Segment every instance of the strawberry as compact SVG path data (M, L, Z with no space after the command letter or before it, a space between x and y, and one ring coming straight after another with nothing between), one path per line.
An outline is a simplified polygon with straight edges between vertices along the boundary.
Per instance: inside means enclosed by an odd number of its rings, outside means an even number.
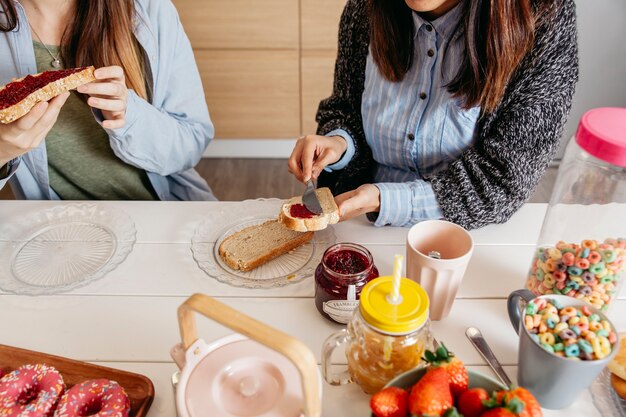
M502 400L505 402L510 402L514 398L520 400L525 406L523 410L520 414L520 417L541 417L543 416L541 408L538 402L532 394L526 389L522 387L518 387L505 391L498 391L497 396L498 400Z
M409 399L409 409L412 415L421 416L425 415L432 416L441 416L445 411L453 406L453 398L450 390L449 377L446 371L442 368L429 368L421 379L412 387Z
M482 413L480 417L517 417L521 416L524 409L524 404L520 400L516 398L512 398L510 401L504 400L502 405L491 408L486 411Z
M485 409L483 404L483 400L489 400L489 393L484 388L473 388L465 391L459 396L457 405L460 412L464 417L479 417Z
M466 368L460 360L442 344L434 352L426 350L424 359L433 366L445 369L449 376L451 392L455 398L468 389L468 382L469 380Z
M372 396L370 400L370 406L372 411L376 417L407 417L408 393L406 390L396 387L387 387Z

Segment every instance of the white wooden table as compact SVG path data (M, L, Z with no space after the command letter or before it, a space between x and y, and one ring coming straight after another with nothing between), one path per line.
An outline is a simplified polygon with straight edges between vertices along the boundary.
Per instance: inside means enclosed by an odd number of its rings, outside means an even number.
M303 341L319 359L322 343L328 335L340 328L321 317L315 307L313 277L287 287L268 290L253 290L228 286L208 276L200 270L192 257L190 242L196 227L206 217L241 203L102 202L103 206L114 206L131 215L137 230L137 242L126 260L101 280L62 295L32 297L0 294L0 343L96 363L140 373L149 377L155 385L156 396L149 417L175 417L175 406L170 377L177 369L169 355L169 349L180 340L175 309L191 294L197 292L208 294ZM463 331L469 326L479 327L507 371L515 380L517 357L517 339L506 312L506 297L513 290L522 288L546 209L546 205L531 204L524 206L507 224L490 226L471 232L477 246L449 318L431 325L435 337L443 341L471 368L490 374L490 370L467 340ZM345 241L363 244L370 250L382 275L391 273L394 253L405 253L405 240L408 228L375 228L362 217L333 226L337 242ZM363 417L368 415L368 397L353 384L341 387L323 386L323 416ZM30 213L62 204L58 202L4 201L0 204L0 222L10 222ZM599 416L587 390L570 409L544 412L546 416ZM230 333L219 325L198 319L198 334L206 340L214 340ZM609 314L619 331L626 331L626 298L623 292Z

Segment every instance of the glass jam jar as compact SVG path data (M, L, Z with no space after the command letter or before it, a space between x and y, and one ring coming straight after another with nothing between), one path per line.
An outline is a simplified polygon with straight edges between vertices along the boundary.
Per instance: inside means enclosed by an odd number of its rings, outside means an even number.
M583 300L602 311L607 311L611 303L617 296L626 275L626 223L623 218L626 213L626 108L600 108L588 111L582 116L575 136L569 143L560 166L554 189L541 230L540 236L526 281L526 287L536 295L561 294Z
M327 248L315 272L315 301L318 311L327 319L346 325L352 317L354 311L358 305L362 288L371 280L379 276L379 272L374 263L371 253L363 246L351 243L339 243Z
M418 366L426 348L430 346L432 341L429 316L429 300L426 291L417 283L406 278L401 279L399 302L394 303L391 297L392 289L392 277L387 276L374 279L363 288L359 306L347 328L333 334L324 342L322 356L322 372L326 381L332 385L340 385L355 381L368 395L376 392L396 376ZM332 352L342 344L346 344L347 370L340 374L333 374L332 369Z

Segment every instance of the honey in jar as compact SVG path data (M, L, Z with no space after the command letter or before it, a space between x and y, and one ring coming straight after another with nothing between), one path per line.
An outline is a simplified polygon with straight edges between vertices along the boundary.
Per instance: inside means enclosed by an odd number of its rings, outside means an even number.
M381 277L372 280L363 288L359 306L347 328L330 336L325 342L322 357L322 369L326 381L333 385L339 385L355 381L366 393L371 394L381 389L385 384L398 375L418 366L425 350L431 344L430 322L428 317L429 305L428 295L422 287L412 280L402 278L400 288L400 297L394 301L391 296L392 292L392 277ZM347 371L338 375L331 373L331 358L334 348L346 343L346 352L348 367Z

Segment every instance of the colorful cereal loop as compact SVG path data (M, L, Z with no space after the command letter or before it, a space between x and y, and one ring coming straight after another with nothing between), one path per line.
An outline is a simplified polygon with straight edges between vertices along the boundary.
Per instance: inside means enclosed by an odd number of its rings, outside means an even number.
M602 260L602 255L598 252L594 250L595 251L591 251L588 258L590 263L592 264L596 264Z
M554 345L555 343L555 336L551 333L540 333L539 336L540 342L543 343L550 345Z
M575 256L573 253L569 252L565 253L564 253L562 257L562 261L566 266L570 266L574 265L575 261Z
M597 245L597 242L594 240L584 240L581 242L581 246L588 249L592 250L596 249Z
M575 265L582 270L585 270L589 268L590 264L589 260L584 258L582 258L577 260Z

